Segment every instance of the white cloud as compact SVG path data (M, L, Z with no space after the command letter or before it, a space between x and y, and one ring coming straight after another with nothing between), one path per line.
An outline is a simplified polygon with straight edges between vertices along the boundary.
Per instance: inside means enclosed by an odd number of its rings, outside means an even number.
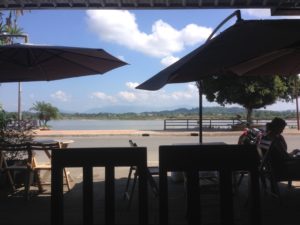
M125 57L121 55L117 56L117 58L125 62Z
M152 26L152 32L148 34L140 30L137 23L135 15L129 11L123 10L87 10L87 22L90 30L98 35L99 38L103 40L121 45L133 50L138 51L151 56L158 57L165 57L181 51L185 48L185 46L198 44L204 41L212 31L212 29L207 27L199 26L195 24L188 24L183 29L178 30L162 20L157 20Z
M136 94L131 92L125 91L121 91L123 92L119 92L119 96L124 100L130 102L134 102L137 98Z
M192 99L196 97L198 97L198 90L195 84L188 84L186 89L183 91L178 91L171 93L171 95L172 99L177 100L187 100Z
M92 93L90 97L93 99L104 101L106 101L112 103L116 103L117 101L117 99L113 96L108 95L102 92L95 92L93 93Z
M118 97L122 99L120 100L123 102L135 103L134 104L151 106L152 105L159 106L178 105L193 103L197 103L198 95L198 90L195 85L191 83L186 85L186 88L181 91L167 92L164 90L153 91L149 91L134 89L139 83L133 82L127 82L126 85L130 89L127 91L122 91L118 93Z
M180 59L177 57L171 56L167 56L161 59L161 64L167 67L168 66L174 63Z
M50 96L55 99L63 102L67 102L71 97L69 96L64 92L60 90L50 95Z
M135 87L136 87L140 84L136 82L126 82L126 86L130 89L135 89Z
M300 17L298 16L271 16L271 10L269 9L243 9L242 12L251 17L265 19L265 18L272 19L299 19Z
M180 31L183 42L187 45L193 45L198 44L201 42L205 41L212 31L212 29L210 28L199 26L195 24L188 24L185 28Z
M260 18L266 18L271 16L270 9L243 9L242 12L243 12L250 16Z

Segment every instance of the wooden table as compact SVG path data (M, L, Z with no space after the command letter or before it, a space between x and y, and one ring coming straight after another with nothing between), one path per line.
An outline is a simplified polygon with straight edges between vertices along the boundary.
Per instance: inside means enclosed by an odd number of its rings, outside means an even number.
M62 148L67 148L69 144L74 143L74 141L73 140L63 139L42 139L38 140L34 140L34 143L43 144L54 144L58 142L60 143Z
M59 143L59 147L62 148L67 148L69 144L74 143L74 141L73 140L57 139L43 139L39 140L36 140L32 143L35 144L40 145L41 148L37 150L41 150L44 151L47 156L47 157L49 160L51 162L51 155L50 150L51 152L51 147L46 147L47 145L57 145L57 143ZM43 170L50 171L51 169L51 163L50 164L44 164L42 165L37 163L36 157L34 155L33 158L33 166L35 170ZM70 190L69 177L70 175L68 171L64 168L63 170L66 181L66 183L68 190ZM43 189L41 185L41 180L42 179L38 178L39 188L40 190L44 190ZM45 148L43 148L44 146L45 146Z

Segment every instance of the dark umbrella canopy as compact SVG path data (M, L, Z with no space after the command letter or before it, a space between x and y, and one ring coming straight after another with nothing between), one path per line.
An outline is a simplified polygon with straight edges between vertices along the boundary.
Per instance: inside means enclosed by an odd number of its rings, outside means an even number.
M102 49L82 48L76 47L54 46L41 45L23 44L14 44L12 45L0 46L0 82L36 81L47 81L82 76L98 74L102 74L115 68L128 64L111 55Z
M162 88L165 84L198 81L208 76L220 75L232 73L239 75L273 75L277 74L284 75L294 75L300 73L300 28L300 20L240 20L205 44L201 46L170 66L160 72L137 87L138 89L155 90Z

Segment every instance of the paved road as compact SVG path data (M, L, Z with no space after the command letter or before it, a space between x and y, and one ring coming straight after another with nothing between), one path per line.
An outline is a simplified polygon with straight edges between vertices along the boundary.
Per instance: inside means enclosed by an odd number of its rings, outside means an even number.
M198 136L151 136L124 135L106 135L102 136L86 136L82 137L76 136L73 137L71 136L57 138L62 140L73 140L74 142L69 145L70 149L72 147L76 148L79 147L116 147L129 146L128 140L132 140L138 144L138 146L143 146L147 147L148 157L148 165L158 165L158 149L160 145L166 145L182 143L198 143L199 141ZM231 136L226 136L222 135L218 136L211 136L211 135L203 137L203 142L224 142L228 144L236 144L239 136L235 134ZM289 150L290 151L296 148L300 148L300 142L299 135L290 135L286 134L285 137L287 141ZM76 168L68 168L72 176L77 183L82 179L82 169ZM128 168L119 168L116 172L116 177L126 177L128 173ZM96 174L98 179L101 180L104 178L104 172L101 168ZM39 153L38 158L39 161L43 162L46 158L43 154ZM41 139L57 139L53 137L52 137L42 137Z
M148 150L148 161L157 161L158 155L158 149L159 145L167 145L181 143L197 143L199 140L197 136L149 136L143 137L145 136L119 135L121 136L115 135L110 136L105 134L105 136L75 137L77 136L72 137L60 138L61 139L70 139L74 140L74 143L70 144L69 147L107 147L114 146L116 147L121 146L129 146L128 140L131 139L139 145L137 146L146 146ZM221 135L221 136L203 136L203 142L224 142L229 144L233 144L237 143L238 135L226 136ZM287 141L289 150L290 151L296 148L300 148L300 139L298 135L290 135L286 134L285 137ZM40 139L46 139L44 137Z

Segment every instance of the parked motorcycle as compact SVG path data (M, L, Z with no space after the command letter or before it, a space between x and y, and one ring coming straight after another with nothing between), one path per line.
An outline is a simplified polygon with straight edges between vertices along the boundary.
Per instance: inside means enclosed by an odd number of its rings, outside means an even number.
M255 145L258 143L263 135L263 131L257 128L252 128L248 126L244 129L242 134L240 136L238 140L238 144Z

